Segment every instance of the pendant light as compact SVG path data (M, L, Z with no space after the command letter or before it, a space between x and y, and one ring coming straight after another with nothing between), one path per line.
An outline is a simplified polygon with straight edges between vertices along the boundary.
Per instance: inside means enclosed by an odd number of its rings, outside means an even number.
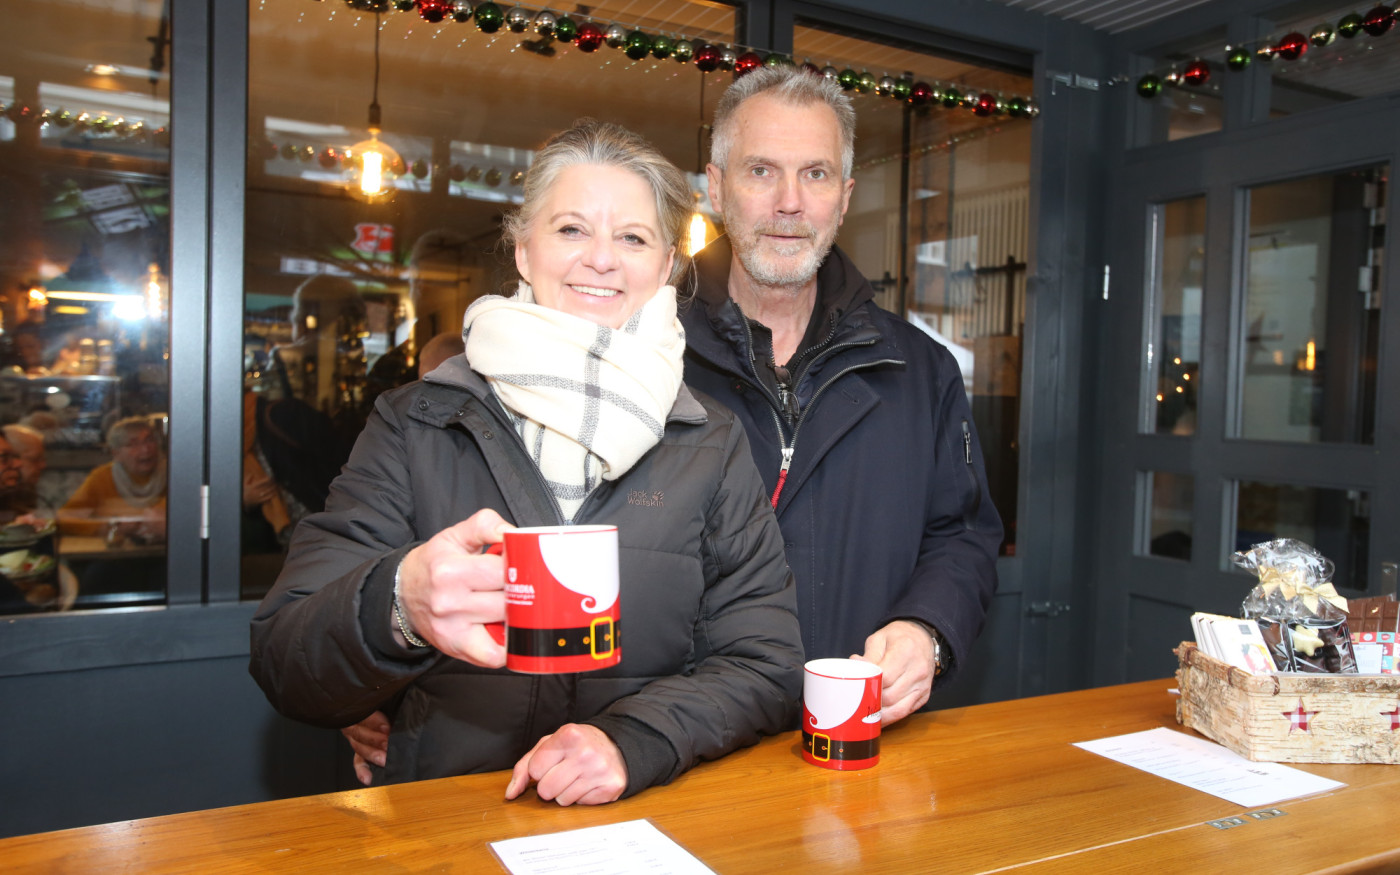
M693 189L692 193L695 203L689 225L685 249L688 256L692 257L707 245L715 235L715 227L704 214L700 208L706 196L700 191ZM706 165L704 154L704 143L706 129L704 94L705 88L705 78L702 74L700 81L699 121L697 131L697 172L702 181L705 177Z
M381 115L378 100L379 68L379 13L375 12L374 33L374 81L372 101L369 108L369 138L351 147L348 171L349 191L357 199L371 203L380 203L392 199L396 191L395 181L402 172L404 165L396 151L378 138L381 131Z

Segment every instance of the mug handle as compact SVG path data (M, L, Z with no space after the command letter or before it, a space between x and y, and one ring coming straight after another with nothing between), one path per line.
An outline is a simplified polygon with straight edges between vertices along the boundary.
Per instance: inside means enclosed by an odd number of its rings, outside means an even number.
M501 646L505 646L506 635L503 621L484 624L487 631L495 642ZM501 555L503 552L504 543L496 543L485 548L482 552L489 554Z

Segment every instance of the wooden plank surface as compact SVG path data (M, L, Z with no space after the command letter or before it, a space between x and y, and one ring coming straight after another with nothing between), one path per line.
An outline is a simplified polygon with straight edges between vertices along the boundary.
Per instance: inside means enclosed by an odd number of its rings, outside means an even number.
M1022 868L1032 872L1109 871L1200 872L1239 852L1244 870L1280 873L1308 871L1370 859L1382 871L1394 861L1393 799L1400 798L1400 769L1386 765L1300 766L1351 785L1331 794L1278 805L1287 815L1223 831L1202 825L1208 820L1245 814L1246 809L1075 748L1073 742L1164 726L1176 729L1169 679L917 715L883 734L881 764L865 772L840 774L801 761L795 732L696 768L673 783L612 805L564 809L533 797L503 803L507 772L477 775L153 818L0 841L0 864L9 872L263 872L502 871L487 847L489 841L647 817L718 873L983 872Z

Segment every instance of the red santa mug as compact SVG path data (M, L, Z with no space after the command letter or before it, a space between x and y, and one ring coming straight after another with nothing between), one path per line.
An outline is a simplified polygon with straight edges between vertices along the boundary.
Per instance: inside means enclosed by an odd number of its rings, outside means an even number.
M498 643L506 645L506 667L516 672L538 674L573 673L607 668L620 663L618 529L610 525L517 528L503 533L503 543L488 550L501 553L505 560L506 624L489 624L487 628Z
M879 760L882 672L878 665L851 659L825 658L805 663L803 705L803 758L809 763L834 770L860 770L875 766Z

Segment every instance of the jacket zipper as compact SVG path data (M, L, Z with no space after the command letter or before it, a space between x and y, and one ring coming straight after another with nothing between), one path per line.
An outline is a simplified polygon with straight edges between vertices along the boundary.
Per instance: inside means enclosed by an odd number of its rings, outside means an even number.
M753 383L759 388L770 402L770 409L779 438L782 460L779 474L771 500L772 507L776 511L795 453L796 438L806 417L806 412L800 412L793 428L792 440L787 439L780 412L788 410L785 404L786 398L775 398L761 379ZM884 364L904 365L903 360L891 359L881 359L852 366L839 372L817 389L808 405L807 410L811 410L825 390L844 375L853 371ZM738 304L733 303L744 328L751 372L757 374L757 369L751 327ZM842 344L831 348L832 353L848 348L872 345L877 340L872 338L869 342ZM834 339L837 326L833 325L832 330L824 341L808 353L819 350ZM795 394L780 388L784 395L790 395L792 406L796 406Z
M786 439L777 410L770 408L775 421L782 446L783 461L771 501L775 512L795 453L796 439L809 411L814 408L821 395L840 378L851 372L885 364L902 365L904 361L896 359L880 359L851 366L840 371L820 386L814 393L805 411L801 413L793 429L793 434L790 441Z

